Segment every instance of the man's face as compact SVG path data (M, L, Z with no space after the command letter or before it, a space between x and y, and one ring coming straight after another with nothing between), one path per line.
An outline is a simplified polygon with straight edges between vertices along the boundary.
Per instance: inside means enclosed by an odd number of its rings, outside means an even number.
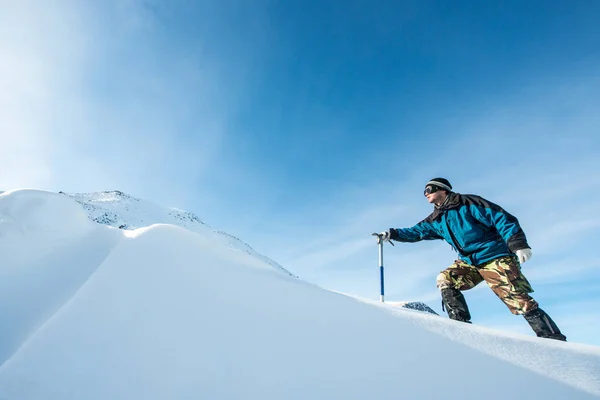
M437 205L442 204L446 197L447 197L447 193L443 190L430 185L428 185L425 189L424 193L429 203L432 203Z

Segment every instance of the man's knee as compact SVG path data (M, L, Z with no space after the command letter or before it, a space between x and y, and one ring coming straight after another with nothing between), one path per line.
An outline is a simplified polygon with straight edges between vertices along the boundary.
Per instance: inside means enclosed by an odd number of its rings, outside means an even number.
M449 276L449 274L447 271L443 271L437 276L436 280L436 284L437 286L440 290L448 288L454 287L454 283L452 281Z

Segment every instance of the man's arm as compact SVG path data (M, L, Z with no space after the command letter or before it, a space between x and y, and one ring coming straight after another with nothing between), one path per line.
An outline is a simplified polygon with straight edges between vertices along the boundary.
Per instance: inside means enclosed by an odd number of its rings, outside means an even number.
M443 239L437 232L434 228L431 222L430 223L427 219L420 222L412 227L408 228L401 228L397 229L393 228L390 229L390 239L401 242L417 242L423 240L428 240Z
M482 198L477 198L470 205L471 214L479 221L485 225L495 227L502 238L507 244L510 250L516 253L517 250L529 248L525 234L520 225L518 219L497 205Z

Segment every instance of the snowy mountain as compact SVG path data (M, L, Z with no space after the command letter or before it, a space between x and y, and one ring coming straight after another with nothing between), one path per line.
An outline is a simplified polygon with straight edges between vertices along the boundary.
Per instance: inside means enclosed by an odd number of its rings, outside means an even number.
M600 347L543 339L455 322L429 313L347 296L314 286L290 275L282 268L202 224L196 219L183 217L120 194L66 195L33 190L14 190L0 195L0 399L399 399L571 399L591 399L600 396Z
M205 224L195 215L189 212L172 208L161 207L148 201L139 199L119 191L105 191L92 193L70 193L58 192L73 199L83 206L90 219L98 223L122 229L132 230L156 224L170 224L180 226L192 231L204 234L214 234L214 240L229 248L238 251L243 251L288 274L293 275L276 262L257 252L246 243L235 237L224 232L215 230Z

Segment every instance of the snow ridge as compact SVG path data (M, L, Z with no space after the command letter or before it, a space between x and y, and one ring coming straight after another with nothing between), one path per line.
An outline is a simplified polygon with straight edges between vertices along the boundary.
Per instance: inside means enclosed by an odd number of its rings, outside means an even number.
M203 222L193 213L175 208L161 207L148 201L137 198L118 190L84 193L72 193L58 192L73 199L83 207L91 220L97 223L127 230L132 230L160 223L176 225L198 233L213 235L222 243L232 250L244 252L291 276L298 278L273 260L257 252L248 244L234 236L222 231L215 230Z

